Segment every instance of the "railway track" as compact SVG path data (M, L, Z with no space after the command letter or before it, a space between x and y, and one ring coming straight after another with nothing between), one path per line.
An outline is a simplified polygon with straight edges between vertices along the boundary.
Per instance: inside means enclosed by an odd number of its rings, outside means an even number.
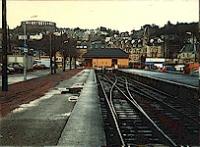
M157 126L148 116L138 104L124 93L120 88L116 88L116 85L117 81L113 82L115 83L111 83L104 77L100 77L102 76L98 75L98 80L100 83L100 90L103 91L100 95L106 99L102 105L103 109L103 113L104 119L106 122L107 128L112 128L111 131L107 129L106 128L107 134L108 145L116 145L116 142L113 140L120 140L117 145L163 145L165 144L171 146L176 146L176 144ZM110 123L111 124L109 124L107 119L108 115L113 117L109 119ZM115 135L113 130L116 130L118 135ZM111 136L115 138L114 139L109 137ZM116 126L111 126L114 124ZM107 110L105 109L107 106ZM103 93L104 95L101 94Z
M107 97L107 104L103 103L104 106L110 104L109 110L104 110L104 112L107 111L104 115L105 116L110 112L115 120L113 124L117 125L121 145L166 145L170 146L189 145L198 145L199 141L198 137L199 127L199 123L196 118L197 118L194 112L191 112L187 109L183 109L182 103L178 104L176 98L174 103L171 97L169 102L165 99L169 98L169 95L160 91L153 89L136 82L131 81L131 79L124 79L124 77L117 76L117 78L112 74L106 76L102 74L97 74L98 79L101 91L105 95L100 97ZM107 121L107 125L110 125ZM186 114L183 112L187 112Z
M178 112L178 111L183 114L187 117L200 124L200 123L198 120L199 116L197 115L199 110L199 106L197 105L198 101L187 101L179 97L176 97L162 91L154 88L142 83L137 81L130 78L128 78L128 85L129 87L147 95L147 96L155 99L155 98L162 103L164 103L170 107L174 109ZM121 76L119 82L120 80L122 84L125 78L126 80L127 78L128 77Z

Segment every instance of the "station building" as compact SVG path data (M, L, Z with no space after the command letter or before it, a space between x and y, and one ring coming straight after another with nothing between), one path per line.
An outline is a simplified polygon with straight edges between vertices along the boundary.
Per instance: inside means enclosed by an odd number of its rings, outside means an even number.
M110 68L114 67L121 68L127 68L129 64L129 56L126 52L119 48L102 48L98 49L89 49L87 53L83 55L83 57L85 60L85 65L86 67L90 67L97 68L95 67L102 68Z

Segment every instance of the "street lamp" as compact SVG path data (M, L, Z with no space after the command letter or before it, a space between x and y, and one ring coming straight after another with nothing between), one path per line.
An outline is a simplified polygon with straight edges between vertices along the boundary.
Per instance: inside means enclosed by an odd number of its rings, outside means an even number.
M24 81L27 80L27 51L28 53L27 44L27 40L26 27L26 23L25 21L23 25L24 29Z
M53 68L52 63L53 65L52 56L52 34L50 32L49 36L49 40L50 42L49 43L50 47L49 45L50 52L49 57L50 55L50 66L51 76L53 73Z
M63 57L63 71L65 71L66 65L66 51L64 49L64 45L62 49ZM64 44L67 44L68 42L68 40L64 41Z

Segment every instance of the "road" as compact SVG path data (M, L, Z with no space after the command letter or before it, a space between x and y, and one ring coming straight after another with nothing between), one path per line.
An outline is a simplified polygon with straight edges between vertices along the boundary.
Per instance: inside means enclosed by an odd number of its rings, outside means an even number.
M28 72L27 75L27 80L40 77L44 76L50 73L50 71L48 70L39 70L32 72ZM8 84L12 84L17 82L24 81L24 75L22 74L15 74L11 75L8 75ZM0 76L0 88L2 85L2 76Z

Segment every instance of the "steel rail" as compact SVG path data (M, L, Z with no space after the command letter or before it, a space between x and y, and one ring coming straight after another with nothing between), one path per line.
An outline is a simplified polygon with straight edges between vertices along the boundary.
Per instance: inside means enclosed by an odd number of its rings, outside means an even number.
M139 108L140 110L151 123L165 138L169 141L171 145L175 146L179 146L165 133L163 133L165 132L156 125L156 124L147 114L142 108L136 101L132 96L129 90L128 83L126 79L126 89L129 95L137 106L138 106L138 110Z
M146 92L141 90L142 89L135 87L137 86L134 86L137 90L133 90L133 89L130 90L138 94L139 95L141 95L149 99L158 101L160 103L166 106L172 110L176 111L178 113L183 116L187 117L187 119L196 123L199 125L200 125L200 122L199 121L192 118L187 115L179 110L178 110L175 108L171 106L167 103L162 101L162 100L159 99L154 97ZM131 84L127 82L127 84L133 86L132 84ZM137 89L138 90L142 92L143 93L138 92Z
M115 126L117 130L119 136L122 146L125 146L125 142L122 136L119 126L115 113L114 113L111 105L108 98L104 88L103 89L103 85L101 81L99 80L101 87L102 90L105 97L107 103L110 111L115 124Z
M116 79L110 90L110 101L111 107L118 121L118 117L113 103L113 94L112 96L113 90L114 89L116 82L117 84L117 79Z
M180 99L177 98L179 97L173 96L165 92L152 87L150 87L150 86L135 80L132 79L130 80L136 83L149 89L156 92L164 95L165 96L175 99L180 102L185 103L185 102L180 100ZM190 104L192 103L187 103L187 105L189 105L193 107L196 107L198 110L198 106L194 105Z
M154 121L149 117L139 104L135 101L133 97L131 97L131 100L116 84L115 86L126 98L127 99L128 99L130 103L131 103L141 112L154 127L168 142L170 146L179 146L165 133L164 132L164 131L158 127ZM107 79L112 83L113 83L110 79L106 76Z

